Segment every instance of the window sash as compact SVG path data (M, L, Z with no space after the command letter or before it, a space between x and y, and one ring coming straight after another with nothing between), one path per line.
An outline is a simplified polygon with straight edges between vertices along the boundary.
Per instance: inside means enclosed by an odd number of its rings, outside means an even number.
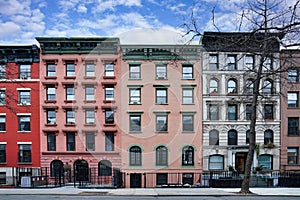
M46 67L47 75L48 76L56 76L56 65L51 63L49 65L48 63Z
M6 65L0 65L0 79L6 79Z
M182 68L182 79L193 79L193 66L187 65L183 65Z
M114 88L105 88L105 100L114 100Z
M299 148L297 147L288 147L287 152L288 155L287 160L287 164L294 165L294 164L298 164L299 162Z
M135 115L134 116L130 116L130 132L140 132L141 130L141 116Z
M30 78L31 76L31 66L29 65L20 65L19 70L19 78Z
M288 107L293 108L297 108L298 106L298 93L290 92L288 94Z
M141 66L139 65L130 65L129 68L129 78L132 79L140 79L141 77Z
M294 83L299 82L299 71L296 69L289 69L288 72L288 82L290 82Z
M224 170L224 157L220 155L221 156L217 155L214 155L216 156L210 156L209 159L209 170Z
M94 100L95 100L95 89L92 85L91 87L86 87L85 90L85 100L91 100L89 101Z
M134 89L130 89L130 99L129 101L131 101L128 103L133 104L140 104L141 102L141 90L140 88L136 88Z
M183 132L190 132L194 131L194 116L192 115L183 115L182 117L182 121L183 125L182 123L183 128Z
M142 164L142 152L140 148L135 146L136 147L131 147L129 151L129 165L132 166L141 166Z
M31 161L31 145L19 145L19 149L18 156L19 154L18 162L23 163L30 163Z
M93 133L86 133L86 151L95 151L95 134Z
M156 165L159 166L167 166L168 164L168 151L166 147L158 147L156 150Z
M75 64L73 63L67 63L66 66L66 76L75 76Z
M86 63L85 66L85 70L86 68L85 74L87 77L91 77L95 76L95 64L93 63ZM75 73L75 69L74 67L74 71Z
M56 124L56 111L54 110L47 110L47 124Z
M95 124L95 111L93 110L86 110L85 113L85 123L88 124Z
M165 65L157 65L156 68L156 79L167 79L167 66Z
M182 157L182 165L190 165L188 166L194 165L194 150L193 148L189 146L190 147L185 147L183 148Z
M75 144L76 146L75 141L75 133L67 133L66 137L67 147L67 151L75 151Z
M6 91L5 90L1 90L0 88L0 103L1 105L5 105L6 103Z
M156 89L156 103L159 104L167 104L167 89Z
M30 104L30 91L19 91L19 102L17 103L22 104Z
M210 55L209 58L209 69L212 70L217 70L218 68L218 56L216 55Z
M213 104L209 105L209 120L219 120L219 106L217 105L211 105Z
M194 89L190 88L191 89L184 89L182 90L183 100L182 99L183 103L184 104L193 104L194 102Z
M114 151L114 133L106 133L105 136L105 151Z
M228 105L228 120L237 120L237 105Z
M19 127L18 131L30 131L30 116L19 116Z
M71 110L67 110L66 113L66 124L75 124L75 111Z
M114 124L114 110L106 110L105 113L105 124Z
M288 135L299 135L299 118L295 117L289 117L288 120Z
M166 115L157 115L156 118L156 131L159 132L167 132L168 130L168 116Z
M48 133L47 136L47 151L56 151L56 134L54 133Z
M105 76L114 76L114 64L105 64Z

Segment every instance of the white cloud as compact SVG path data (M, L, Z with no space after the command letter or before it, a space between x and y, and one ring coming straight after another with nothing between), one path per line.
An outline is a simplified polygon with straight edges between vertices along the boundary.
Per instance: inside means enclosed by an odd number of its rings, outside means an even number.
M19 35L21 30L21 27L17 24L13 22L0 22L0 39L3 39L7 37L11 37Z
M180 4L172 5L171 7L171 5L167 7L173 12L179 14L186 14L187 10L185 9L186 5L182 3L178 3Z
M0 14L2 14L4 16L9 16L19 14L26 15L30 15L30 0L25 0L21 1L17 0L0 0Z
M110 0L102 1L100 0L97 4L93 9L93 12L96 13L103 12L107 10L115 10L115 7L120 6L132 7L135 6L139 7L142 6L141 1L142 0L117 0L119 1L114 0Z
M87 13L87 9L88 11L87 7L82 4L78 6L77 11L80 13Z

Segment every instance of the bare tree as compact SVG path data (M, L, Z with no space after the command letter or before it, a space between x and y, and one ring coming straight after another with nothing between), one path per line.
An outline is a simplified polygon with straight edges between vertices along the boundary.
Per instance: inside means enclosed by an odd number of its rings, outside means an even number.
M260 60L254 70L250 70L245 73L255 73L255 77L253 85L252 111L250 125L250 140L245 169L245 176L244 176L241 188L240 193L247 194L252 192L249 190L251 170L256 146L256 130L255 128L257 120L258 106L259 101L263 95L262 90L264 86L261 85L263 79L270 76L275 76L280 77L280 75L285 69L282 68L265 70L264 64L267 58L273 55L274 48L272 48L274 41L281 44L281 48L295 47L300 45L300 12L300 0L291 1L279 0L274 1L264 0L247 0L247 6L241 9L242 11L238 13L233 13L239 15L240 22L239 25L239 30L247 30L245 37L240 37L239 40L227 38L221 38L225 41L223 46L215 47L220 49L218 51L227 50L236 46L243 47L245 52L259 54ZM188 23L183 24L186 30L186 34L192 35L192 39L203 36L195 13L193 12ZM212 10L212 22L218 33L219 29L216 23L215 12L215 7ZM259 48L259 53L252 48L254 44L256 44L255 49ZM224 44L232 44L232 46L228 46ZM224 37L221 34L220 37Z

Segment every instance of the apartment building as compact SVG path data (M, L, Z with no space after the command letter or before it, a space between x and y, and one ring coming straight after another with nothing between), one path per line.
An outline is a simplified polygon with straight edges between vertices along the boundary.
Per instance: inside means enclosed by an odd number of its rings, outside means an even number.
M299 120L300 116L299 107L299 98L300 86L299 82L300 62L300 50L281 50L281 62L284 73L281 80L281 133L280 170L287 171L300 170L299 151L300 146L299 127Z
M33 169L40 167L40 129L39 125L40 121L39 108L40 103L39 98L39 48L35 45L29 46L0 46L0 184L9 185L20 185L21 176L27 176L36 175L37 171ZM16 179L18 176L20 179Z
M202 150L202 128L201 77L200 46L184 45L121 45L122 56L120 85L121 83L121 109L122 117L120 123L122 134L121 140L122 142L122 163L121 168L125 175L124 180L125 187L137 188L142 187L161 187L167 185L186 184L193 185L200 181L200 176L202 164L201 152Z
M117 125L119 109L118 102L120 91L117 86L120 78L119 38L71 38L39 37L36 40L40 43L41 53L40 65L41 77L40 95L41 107L41 120L40 124L41 128L41 166L49 169L50 177L60 177L64 170L69 181L98 181L97 184L112 184L113 171L121 167L120 147L121 143L120 131Z
M251 119L253 87L256 76L256 70L260 62L263 62L263 74L261 82L260 95L258 101L258 107L256 129L256 152L254 156L253 168L258 166L262 166L264 170L279 170L280 142L280 91L279 76L271 75L271 71L279 69L280 65L279 58L279 43L275 38L270 42L267 56L262 60L262 54L260 46L262 39L262 35L258 34L249 41L249 33L227 33L205 32L202 39L202 44L204 49L203 56L203 147L203 170L235 170L242 174L244 173L247 154L249 146L250 120Z

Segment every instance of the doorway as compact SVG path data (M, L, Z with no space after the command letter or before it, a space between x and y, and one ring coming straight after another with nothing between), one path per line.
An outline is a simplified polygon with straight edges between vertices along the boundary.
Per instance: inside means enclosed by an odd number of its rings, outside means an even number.
M135 174L130 174L130 188L141 188L142 186L142 174L138 173L133 173Z
M235 168L240 174L244 174L245 170L245 166L247 157L247 152L239 152L235 154Z

